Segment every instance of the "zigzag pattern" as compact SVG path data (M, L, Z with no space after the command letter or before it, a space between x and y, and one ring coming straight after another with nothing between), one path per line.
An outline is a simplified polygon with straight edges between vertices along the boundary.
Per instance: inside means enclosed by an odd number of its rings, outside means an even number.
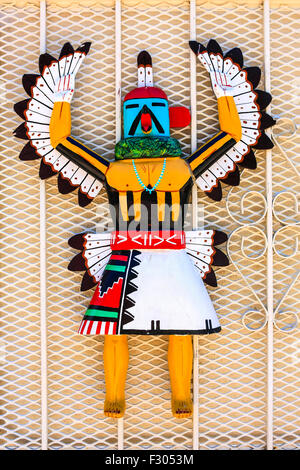
M123 307L122 324L126 324L134 320L134 316L129 310L135 305L134 294L138 289L138 285L133 281L138 278L139 272L138 267L142 260L138 257L141 253L137 250L133 250L132 255L128 269L127 281L125 286Z

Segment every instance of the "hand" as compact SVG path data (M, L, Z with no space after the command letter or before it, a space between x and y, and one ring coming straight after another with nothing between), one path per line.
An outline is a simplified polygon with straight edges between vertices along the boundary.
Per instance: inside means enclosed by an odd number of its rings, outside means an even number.
M224 63L222 51L215 41L210 41L210 43L214 43L214 51L210 50L210 51L201 44L196 41L190 41L189 44L192 50L210 75L213 90L217 98L224 96L233 96L234 88L232 81L232 79L239 71L238 67L230 61L229 64Z
M212 88L214 92L216 97L219 98L223 96L232 96L234 88L232 86L230 82L230 78L227 73L220 72L210 71L210 77L212 85Z
M62 101L70 103L72 99L74 93L75 85L75 78L74 74L70 74L60 78L55 84L54 95L54 102L60 102Z

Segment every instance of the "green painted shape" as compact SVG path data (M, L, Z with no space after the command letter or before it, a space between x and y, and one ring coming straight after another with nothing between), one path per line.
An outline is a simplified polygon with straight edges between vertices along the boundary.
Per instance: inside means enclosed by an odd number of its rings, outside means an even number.
M125 272L126 268L126 266L113 265L107 264L105 269L108 270L114 271Z
M111 312L103 310L93 309L88 309L85 314L85 316L97 316L102 317L117 318L118 316L118 312Z
M118 160L128 159L147 158L170 157L181 157L182 153L180 145L177 139L170 137L165 137L132 137L120 140L115 147L115 159Z

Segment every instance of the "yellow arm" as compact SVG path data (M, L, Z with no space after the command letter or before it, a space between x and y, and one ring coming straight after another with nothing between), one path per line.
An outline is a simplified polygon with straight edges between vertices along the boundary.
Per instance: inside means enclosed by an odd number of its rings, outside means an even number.
M51 145L61 153L98 179L103 180L106 172L110 163L105 159L75 139L71 135L71 118L70 103L66 102L55 102L50 121L50 135Z
M234 100L232 96L223 96L218 99L218 106L220 129L222 130L192 154L188 159L190 166L196 177L202 172L202 169L207 168L208 161L211 164L223 155L241 139L241 124ZM203 165L204 161L206 164Z

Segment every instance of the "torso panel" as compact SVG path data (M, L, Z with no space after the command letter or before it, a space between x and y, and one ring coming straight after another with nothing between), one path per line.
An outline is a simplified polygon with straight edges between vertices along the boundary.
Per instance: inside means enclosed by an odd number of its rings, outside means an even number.
M109 201L115 212L112 216L117 230L176 230L181 230L183 227L185 207L187 205L193 181L189 165L182 159L178 157L146 159L135 160L133 165L132 160L127 160L112 162L106 174L106 182ZM150 192L146 190L145 186L149 189L153 188L157 183L156 190Z

